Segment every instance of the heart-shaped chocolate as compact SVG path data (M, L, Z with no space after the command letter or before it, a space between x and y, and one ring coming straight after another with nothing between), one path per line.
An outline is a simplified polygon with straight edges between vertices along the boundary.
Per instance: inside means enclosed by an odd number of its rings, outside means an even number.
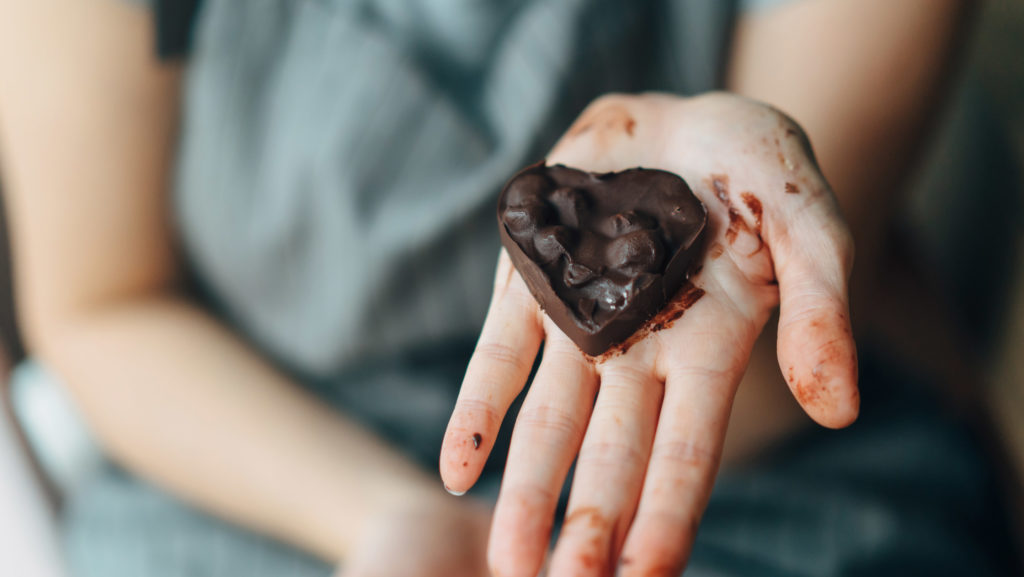
M560 165L550 166L540 163L523 169L504 186L497 205L501 241L542 309L586 354L597 355L625 340L662 309L686 281L702 250L707 211L682 178L666 171L636 168L614 173L590 173Z

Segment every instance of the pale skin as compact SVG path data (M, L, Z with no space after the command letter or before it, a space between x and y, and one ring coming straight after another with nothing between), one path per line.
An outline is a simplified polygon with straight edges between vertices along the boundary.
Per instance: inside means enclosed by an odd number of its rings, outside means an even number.
M179 290L180 271L169 221L166 183L178 119L180 70L151 58L152 34L146 12L112 0L0 0L0 154L10 218L21 319L31 350L64 378L82 412L111 456L131 470L204 509L334 561L345 560L345 577L403 576L485 575L488 563L502 577L518 575L543 564L546 543L528 531L550 521L543 493L534 505L518 506L504 489L491 532L495 546L485 550L491 511L444 494L441 484L345 417L323 407ZM573 523L552 557L552 575L594 574L582 563L591 543L646 564L667 575L682 563L719 460L734 393L733 415L778 400L785 389L771 353L756 358L743 386L736 392L756 335L782 294L781 367L794 366L793 388L824 376L817 402L804 404L813 418L838 427L855 418L851 340L843 334L850 241L826 184L794 136L779 139L807 190L784 197L786 170L772 150L759 149L759 135L786 135L787 118L756 104L719 96L693 100L659 97L604 99L585 114L605 115L608 103L623 105L637 122L633 139L612 128L563 139L548 159L593 169L657 166L679 171L704 199L719 237L727 208L708 195L707 176L727 172L731 200L747 224L755 220L740 194L751 191L764 206L761 236L767 246L752 257L754 235L742 230L694 281L707 292L672 326L638 343L622 356L591 365L546 323L504 260L500 265L494 303L481 343L493 342L502 318L510 327L501 341L517 374L491 390L499 409L525 379L524 369L546 335L544 380L568 386L534 386L528 405L569 408L563 427L547 427L541 418L519 421L505 485L552 487L579 446L583 452L570 507L604 523ZM894 193L926 123L965 1L904 0L896 10L888 0L811 0L739 22L729 79L731 88L779 106L804 124L859 245L858 263L868 263L880 214L871 211L880 195ZM470 487L494 438L495 415L472 410L466 399L484 398L477 376L489 373L485 346L470 369L442 460L445 483L457 491ZM734 455L746 454L800 424L797 412L780 410L781 419L740 419L730 430ZM869 51L901 55L901 83L892 83L883 107L870 89L892 62ZM838 361L821 364L800 345L829 342L837 334ZM799 40L838 19L842 25L807 49ZM682 126L723 156L699 158ZM798 312L830 313L822 336ZM703 129L693 117L699 105L716 107ZM579 401L595 394L601 383L593 416L579 411ZM869 79L840 90L830 75ZM733 347L697 354L712 341L728 337ZM465 443L469 432L483 432L480 451ZM620 458L587 458L603 445ZM813 64L844 58L842 71ZM721 127L744 128L731 139L716 133ZM670 504L684 512L668 518L657 513ZM817 90L807 90L803 74L812 69ZM616 562L608 552L602 559L605 569ZM686 355L666 354L669 347L691 352ZM916 30L911 44L901 30ZM750 159L742 167L730 154Z
M681 174L709 210L709 247L692 284L705 292L670 326L645 337L620 354L589 359L544 315L504 253L499 261L494 299L452 417L442 451L441 474L450 490L465 491L480 471L505 411L524 384L542 339L545 344L543 358L517 421L495 516L489 552L494 573L503 577L536 575L544 556L558 495L574 457L576 470L564 527L550 561L552 575L603 575L619 563L625 575L678 574L683 566L720 461L732 401L755 342L775 306L781 304L778 355L789 384L805 411L824 426L843 427L855 420L859 406L856 353L850 326L846 285L854 249L829 187L818 171L800 128L785 116L761 104L721 93L690 99L659 95L603 98L590 107L555 148L548 161L603 172L641 165ZM695 293L690 289L678 298L691 302Z
M550 559L551 575L603 575L617 567L625 575L676 575L683 569L722 454L731 406L757 336L776 303L781 301L777 351L780 373L759 364L762 375L782 375L805 412L822 425L842 428L857 415L856 360L847 301L847 278L852 262L852 243L836 211L831 191L802 142L801 133L785 116L756 104L713 96L691 101L663 97L613 98L591 106L570 130L552 152L548 161L601 171L643 166L672 170L690 181L716 221L715 242L726 249L718 259L711 251L695 284L707 292L676 324L637 343L624 354L608 359L588 360L539 309L503 254L499 261L493 303L446 435L440 466L447 488L462 493L474 483L505 410L522 388L542 340L545 354L518 418L491 534L489 560L492 573L501 577L533 576L544 562L557 496L574 457L578 460L565 525ZM806 110L808 118L838 132L816 131L811 135L825 143L823 162L858 197L840 197L860 238L867 238L869 263L875 262L891 202L934 104L927 99L942 86L941 64L952 49L958 24L970 10L966 3L901 3L885 18L877 19L877 4L805 2L788 9L778 18L805 33L773 36L787 27L778 21L742 26L730 76L737 89ZM753 194L764 209L759 240L743 235L758 218L741 205L742 190ZM822 92L784 90L810 72L821 80L842 71ZM871 86L912 86L885 100L858 91L860 78L872 78ZM841 63L810 51L795 38L840 46ZM729 206L741 213L745 225L732 243L728 238ZM729 204L720 202L714 175L729 176ZM865 76L847 75L851 60ZM857 40L871 24L871 43ZM862 281L863 298L870 298L871 286ZM758 41L776 41L778 53ZM891 142L878 138L879 132L897 137ZM899 26L910 26L914 34L899 33Z

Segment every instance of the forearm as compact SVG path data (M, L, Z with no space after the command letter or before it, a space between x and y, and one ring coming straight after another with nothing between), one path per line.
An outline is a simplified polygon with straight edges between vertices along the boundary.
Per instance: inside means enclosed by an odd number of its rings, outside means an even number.
M830 182L856 242L857 256L851 283L851 307L856 329L872 324L878 307L875 292L887 229L930 125L934 122L951 69L949 64L958 50L972 3L962 0L803 0L772 10L743 16L738 25L727 79L730 90L772 104L795 118L807 131L824 175ZM734 405L725 454L727 464L752 454L807 423L787 393L775 357L774 331L769 327L759 341Z
M63 377L92 429L112 456L130 469L213 513L292 543L333 561L345 556L361 525L375 512L438 491L441 487L374 437L329 409L275 371L217 322L192 305L176 297L155 296L113 303L64 317L38 332L37 353Z

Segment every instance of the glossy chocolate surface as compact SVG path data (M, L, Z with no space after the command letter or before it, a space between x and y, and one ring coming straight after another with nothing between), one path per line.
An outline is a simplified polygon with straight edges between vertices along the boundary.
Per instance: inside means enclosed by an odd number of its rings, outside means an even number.
M562 166L537 164L521 171L505 185L498 202L498 216L501 239L517 269L548 316L586 353L595 356L624 341L665 306L686 280L699 259L707 220L706 209L681 177L665 171L636 168L615 173L597 174Z

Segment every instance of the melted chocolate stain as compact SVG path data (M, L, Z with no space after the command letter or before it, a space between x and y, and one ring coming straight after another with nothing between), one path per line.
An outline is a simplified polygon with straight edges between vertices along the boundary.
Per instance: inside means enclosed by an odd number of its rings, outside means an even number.
M754 218L754 228L756 233L760 236L762 224L763 207L758 198L749 192L745 192L740 195L746 206L747 206Z
M736 241L740 232L745 232L752 235L757 241L757 246L748 256L758 253L764 246L762 235L763 206L758 198L750 192L743 192L740 196L754 218L754 226L749 225L732 204L727 202L729 223L725 235L726 241L731 245Z

